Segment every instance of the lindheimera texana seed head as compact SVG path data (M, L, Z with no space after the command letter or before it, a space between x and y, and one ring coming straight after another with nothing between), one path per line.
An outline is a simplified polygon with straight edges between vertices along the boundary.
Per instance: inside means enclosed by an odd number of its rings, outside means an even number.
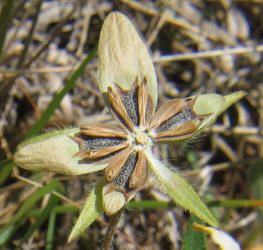
M77 154L79 151L79 147L78 143L73 140L70 136L73 136L81 130L78 128L72 128L48 133L29 139L19 145L13 157L14 162L19 166L25 169L33 171L36 170L46 170L62 174L69 175L80 175L104 169L107 164L91 164L81 163L81 158Z
M69 241L76 238L87 227L104 212L108 215L114 214L126 205L128 201L134 197L135 193L145 187L150 173L154 174L164 190L174 201L210 225L217 226L217 221L193 189L177 172L172 170L156 158L151 148L156 144L165 142L172 143L192 138L214 122L217 117L229 106L243 97L245 93L241 91L225 96L217 94L205 94L184 98L174 99L163 105L155 112L157 100L157 83L153 64L146 47L142 41L128 18L118 12L113 12L107 16L102 27L99 44L98 80L100 90L104 97L117 124L94 124L72 129L58 131L39 136L27 141L19 146L14 156L15 163L23 168L34 170L43 169L60 173L76 175L93 172L105 169L105 177L99 181L88 197L70 236Z

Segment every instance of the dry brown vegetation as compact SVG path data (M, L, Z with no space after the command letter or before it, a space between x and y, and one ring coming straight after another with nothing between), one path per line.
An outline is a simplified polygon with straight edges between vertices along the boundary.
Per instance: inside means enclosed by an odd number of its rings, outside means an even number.
M11 157L13 151L40 117L55 94L59 92L70 75L98 42L99 34L105 15L114 10L118 10L127 15L142 34L152 53L158 79L159 99L160 104L172 98L183 97L196 93L219 93L225 95L238 90L245 90L248 95L228 110L206 132L207 136L203 136L185 145L171 145L157 149L164 160L177 167L208 204L220 220L222 228L232 234L244 247L255 249L263 244L263 216L262 212L263 196L263 68L262 64L263 38L263 2L259 0L241 1L228 0L208 1L195 0L183 1L178 0L140 1L123 0L119 1L78 1L70 0L64 1L16 0L6 25L0 18L0 36L6 33L5 40L0 59L0 130L1 160ZM177 249L181 247L182 238L189 216L179 207L174 206L170 208L126 210L119 227L122 233L117 234L113 245L113 249ZM60 204L80 206L94 183L96 176L67 177L45 172L34 174L14 167L5 178L2 164L0 170L2 176L0 190L0 226L7 224L26 200L38 189L30 180L44 185L54 180L59 181L65 190L65 195L69 200L62 199ZM103 103L103 99L98 90L96 72L97 56L86 67L85 72L76 82L74 87L65 97L56 110L43 131L104 121L111 119ZM91 226L79 240L69 244L66 241L78 213L65 213L57 215L53 246L54 249L96 249L103 236L108 218L103 217ZM22 246L23 249L45 249L48 221L41 225ZM20 227L5 246L6 249L14 249L20 242L29 226L35 222L37 217L33 214L22 221ZM149 188L136 196L135 201L147 200L169 201L167 197L161 193L153 181L149 184ZM33 208L44 207L50 196L46 195ZM5 0L0 5L3 9Z

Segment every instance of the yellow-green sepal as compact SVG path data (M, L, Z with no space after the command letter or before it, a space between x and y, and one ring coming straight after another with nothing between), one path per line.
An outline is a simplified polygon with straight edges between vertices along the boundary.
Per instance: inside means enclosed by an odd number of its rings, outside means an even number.
M79 216L75 225L74 226L68 239L68 243L75 239L87 228L100 216L104 213L104 210L102 202L102 193L103 187L106 182L104 178L97 183L95 187L89 195L83 208Z
M218 226L218 222L211 213L206 206L200 199L198 195L188 183L179 175L173 171L168 168L154 156L150 149L147 149L145 152L150 163L150 167L154 174L157 178L164 190L173 200L185 209L192 213L206 223L214 227Z

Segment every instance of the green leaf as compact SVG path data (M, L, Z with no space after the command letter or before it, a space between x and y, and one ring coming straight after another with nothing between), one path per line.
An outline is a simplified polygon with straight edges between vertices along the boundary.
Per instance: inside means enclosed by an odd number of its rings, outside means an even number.
M185 180L176 173L168 168L154 156L150 149L146 149L145 152L147 156L150 163L151 168L161 185L171 198L177 203L183 207L191 212L203 221L213 226L217 226L218 222L216 220L205 205L200 199L196 192L193 189Z
M221 113L224 111L230 106L234 103L236 102L242 98L246 95L246 92L244 91L239 91L235 92L231 94L224 96L225 101L224 106L221 111Z
M249 181L252 188L252 192L253 192L255 198L263 200L263 159L259 159L258 161L254 162L250 169L249 174Z
M188 222L186 230L183 236L183 242L182 249L185 250L205 250L207 249L206 242L206 236L204 232L198 231L193 228L193 223L199 223L200 225L200 220L197 218L193 216L192 216Z
M45 249L48 250L52 250L53 248L53 243L55 232L56 213L54 212L54 208L49 217L49 219L48 228L46 240L46 244Z
M9 0L7 1L3 1L0 16L0 61L1 63L1 58L5 41L6 36L11 19L14 7L15 0Z
M27 199L19 209L15 215L11 218L10 222L0 229L0 246L4 245L5 244L10 240L12 236L16 231L23 223L23 219L24 219L26 213L31 210L32 207L45 195L49 193L59 187L59 183L57 182L52 182L39 189Z
M103 179L99 182L98 182L96 186L89 195L85 204L78 218L76 223L73 228L71 233L68 239L68 243L75 239L88 227L104 212L102 201L102 192L103 186L106 184L105 179Z
M1 170L0 171L0 186L6 181L12 171L12 169L14 165L14 164L10 159L6 159L6 160L1 161L0 166Z
M171 202L162 201L152 200L143 200L141 201L131 201L127 204L127 208L130 209L153 209L166 208L173 207L173 203L172 205Z

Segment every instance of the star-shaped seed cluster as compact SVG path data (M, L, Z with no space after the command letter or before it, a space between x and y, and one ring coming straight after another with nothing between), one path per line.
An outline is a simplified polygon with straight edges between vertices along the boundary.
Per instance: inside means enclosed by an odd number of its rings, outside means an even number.
M80 144L80 149L78 156L86 163L109 163L105 170L105 174L108 185L107 193L117 191L122 193L126 202L132 198L135 192L139 190L146 184L150 172L148 159L143 150L151 147L160 142L172 142L189 138L195 133L202 121L202 117L195 114L193 108L196 98L181 98L170 101L160 107L158 111L154 114L153 101L148 91L146 75L141 83L138 82L138 78L136 78L132 87L129 91L123 90L117 82L115 90L109 87L107 97L111 112L117 123L116 125L110 125L96 124L82 127L80 133L76 136L72 138ZM110 214L117 211L109 211Z

